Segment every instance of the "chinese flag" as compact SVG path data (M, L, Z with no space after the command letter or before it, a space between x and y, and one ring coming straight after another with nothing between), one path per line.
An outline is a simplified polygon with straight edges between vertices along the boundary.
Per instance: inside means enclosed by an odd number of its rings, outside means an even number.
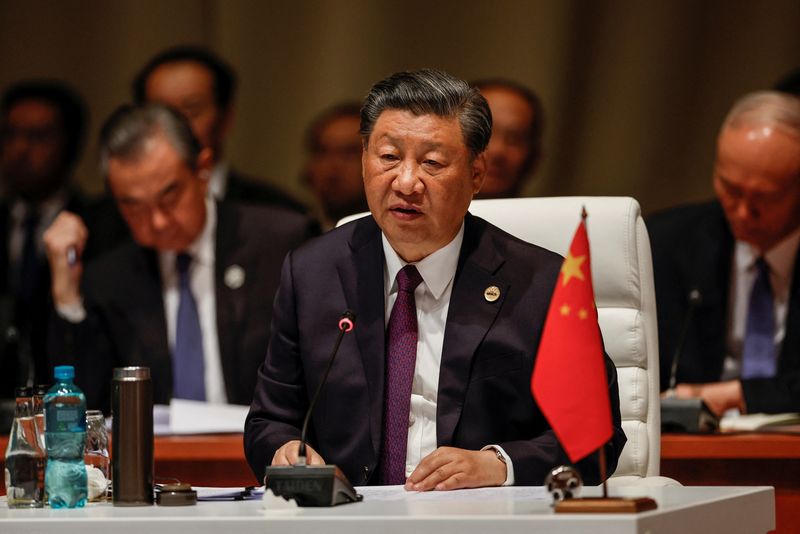
M589 246L584 213L562 266L552 297L531 381L532 394L572 462L576 462L595 451L611 438L613 431L604 358L592 283Z

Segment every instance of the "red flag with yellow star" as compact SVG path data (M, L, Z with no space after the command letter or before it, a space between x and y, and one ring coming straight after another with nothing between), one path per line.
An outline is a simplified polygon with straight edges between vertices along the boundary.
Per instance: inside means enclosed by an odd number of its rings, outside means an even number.
M531 388L533 395L571 461L576 462L598 449L612 437L613 430L603 349L597 318L591 274L589 245L584 213L561 269L552 297L531 381Z

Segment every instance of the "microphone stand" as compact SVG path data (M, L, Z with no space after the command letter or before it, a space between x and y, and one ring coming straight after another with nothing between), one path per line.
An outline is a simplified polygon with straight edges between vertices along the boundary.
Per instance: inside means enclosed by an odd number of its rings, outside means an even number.
M689 306L672 359L669 384L666 397L661 400L661 420L662 432L710 433L716 431L719 425L719 418L711 412L702 399L698 398L680 399L675 396L674 391L677 381L677 373L678 365L691 321L695 310L702 302L702 296L696 288L691 290L688 296Z
M349 309L341 317L338 325L339 333L324 373L308 408L301 431L300 444L298 448L298 459L293 466L271 466L266 468L265 486L276 495L295 500L299 506L322 507L361 501L363 497L359 495L341 470L336 465L308 465L306 447L308 425L312 414L331 369L344 335L354 329L355 316Z

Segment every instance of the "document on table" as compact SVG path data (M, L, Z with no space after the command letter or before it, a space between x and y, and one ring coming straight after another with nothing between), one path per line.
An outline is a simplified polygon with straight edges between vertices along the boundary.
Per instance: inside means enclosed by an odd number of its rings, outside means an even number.
M169 406L158 405L154 406L154 430L156 435L186 434L227 433L239 433L243 431L246 417L249 410L249 406L211 404L202 402L179 399L173 399Z
M429 501L445 501L449 500L462 502L504 499L529 501L536 500L543 500L548 501L552 499L544 486L520 486L483 488L442 491L412 492L406 491L402 485L394 486L367 486L357 487L356 491L364 496L364 501L391 501L395 500L416 501L422 500Z

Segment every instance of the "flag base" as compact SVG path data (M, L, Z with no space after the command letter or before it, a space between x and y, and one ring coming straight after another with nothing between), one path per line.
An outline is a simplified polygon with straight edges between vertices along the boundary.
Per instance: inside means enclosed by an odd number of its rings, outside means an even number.
M657 507L655 500L646 497L638 498L615 498L592 497L588 498L567 499L557 503L554 508L556 513L638 513L656 509Z

